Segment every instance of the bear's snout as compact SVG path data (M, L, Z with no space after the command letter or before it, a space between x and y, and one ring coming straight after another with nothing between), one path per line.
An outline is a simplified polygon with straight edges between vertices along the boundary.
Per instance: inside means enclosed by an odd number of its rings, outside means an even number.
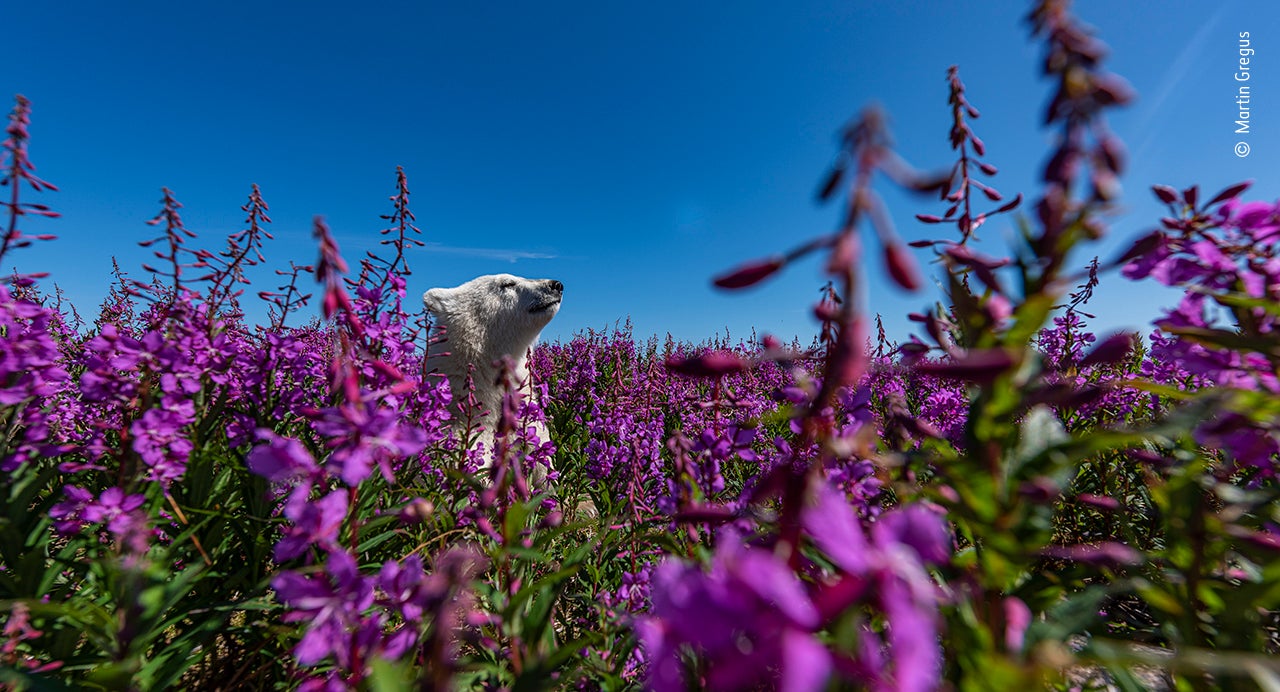
M551 291L557 294L562 294L564 287L560 281L556 280L547 280L546 285Z

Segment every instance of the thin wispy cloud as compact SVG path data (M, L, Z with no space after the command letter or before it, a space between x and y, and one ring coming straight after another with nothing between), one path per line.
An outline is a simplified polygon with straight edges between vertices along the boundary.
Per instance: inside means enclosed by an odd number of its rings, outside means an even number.
M424 252L482 259L511 263L523 260L539 260L562 259L561 255L552 251L532 251L502 248L486 248L454 246L436 242L426 242L424 246L410 249L412 253ZM335 237L342 251L350 256L367 251L372 251L382 254L390 251L381 241L387 239L381 236L366 235L336 234Z
M496 248L481 248L450 246L429 242L421 250L436 253L478 258L514 263L520 260L539 260L556 259L560 256L552 253Z
M1146 133L1136 150L1135 160L1142 160L1158 139L1160 127L1154 122L1160 117L1167 117L1163 106L1178 88L1188 88L1187 78L1192 69L1203 60L1209 39L1220 24L1228 5L1224 4L1219 6L1216 12L1205 22L1199 28L1168 67L1153 95L1142 102L1142 110L1135 132Z

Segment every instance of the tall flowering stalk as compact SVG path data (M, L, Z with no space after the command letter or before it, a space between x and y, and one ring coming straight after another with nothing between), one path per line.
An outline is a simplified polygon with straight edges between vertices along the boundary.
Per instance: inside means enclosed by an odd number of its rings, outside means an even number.
M244 289L238 287L250 284L243 269L262 263L265 259L262 253L265 240L275 238L265 227L272 221L267 214L269 207L263 199L258 185L253 184L247 203L240 208L247 214L245 222L247 227L229 236L227 240L227 247L216 255L203 250L197 251L197 256L210 264L212 270L207 298L210 312L217 313L225 300L234 312L239 310L238 300Z
M310 265L299 265L291 261L289 271L275 270L276 275L289 277L288 283L278 287L277 291L260 291L257 296L270 304L269 311L271 327L278 330L284 328L284 323L288 315L299 310L309 302L311 294L302 292L298 284L299 278L304 274L314 273L314 267Z
M351 283L359 286L358 292L367 305L364 309L366 322L377 322L379 313L384 309L390 310L394 319L402 324L408 320L402 306L407 278L413 273L409 269L407 252L415 248L424 246L424 242L413 236L421 235L421 231L414 223L415 217L409 206L410 192L403 167L398 166L396 170L397 178L397 193L389 198L393 202L394 210L390 215L380 216L392 225L379 231L382 236L393 236L379 241L382 246L391 246L395 254L388 260L371 251L361 261L361 275L359 280Z
M994 176L998 170L993 164L978 160L986 155L985 143L975 133L967 120L979 118L979 112L969 101L957 66L948 67L947 79L950 89L950 102L953 120L949 140L951 146L960 156L953 168L952 175L940 192L943 198L949 205L943 215L917 214L916 219L929 224L954 222L961 235L960 244L967 243L981 226L992 216L1014 210L1021 203L1021 193L990 212L975 213L972 204L972 190L976 187L991 202L1001 202L1004 198L998 190L976 179L973 168L988 176ZM923 244L933 244L930 240Z
M7 225L3 236L0 240L0 265L12 250L29 246L32 240L51 240L56 237L49 234L25 235L19 227L19 219L27 215L51 218L56 218L61 215L42 204L20 201L20 189L24 182L35 191L56 191L57 187L35 176L35 167L28 155L30 115L30 101L21 95L17 95L15 109L11 112L5 132L7 136L0 148L4 151L0 159L0 187L9 187L8 199L0 203L6 207L8 214ZM20 281L25 282L48 275L42 273L16 276ZM8 282L12 278L5 276L0 281Z
M196 238L196 233L186 228L179 211L182 206L166 186L162 191L162 210L146 224L154 226L163 225L164 233L156 238L138 242L143 247L161 244L161 248L153 251L154 257L165 262L167 266L160 268L145 263L142 268L159 278L163 277L173 280L166 292L169 302L178 301L183 295L184 288L182 274L184 269L205 269L210 266L202 255L186 247L186 240ZM158 291L158 285L134 281L134 289L145 293ZM198 282L211 278L212 274L205 274L192 280ZM185 255L191 255L191 261L184 263Z

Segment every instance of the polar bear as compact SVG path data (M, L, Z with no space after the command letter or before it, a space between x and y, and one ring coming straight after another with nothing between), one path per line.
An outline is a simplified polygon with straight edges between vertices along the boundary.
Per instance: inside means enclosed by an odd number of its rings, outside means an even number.
M436 371L448 377L454 397L453 412L458 421L460 410L459 404L467 395L466 377L470 373L479 410L485 412L475 421L485 428L478 441L491 450L497 414L500 410L503 391L498 382L502 359L507 356L513 365L511 379L527 397L532 394L527 366L527 353L543 329L557 313L561 304L564 287L560 281L548 279L529 279L508 274L479 276L454 288L432 288L423 295L424 306L434 315L437 326L443 329L444 341L427 356L426 369ZM546 427L538 426L540 439L547 440Z

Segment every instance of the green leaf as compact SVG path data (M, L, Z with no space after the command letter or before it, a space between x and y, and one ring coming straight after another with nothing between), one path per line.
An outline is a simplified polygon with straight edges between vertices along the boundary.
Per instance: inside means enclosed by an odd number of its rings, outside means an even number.
M1034 621L1027 630L1026 639L1028 650L1035 642L1046 641L1064 642L1072 635L1083 632L1100 622L1101 618L1098 614L1101 604L1111 593L1111 589L1103 586L1090 586L1080 592L1074 594L1047 610L1044 619Z
M380 657L375 657L370 663L371 674L367 680L368 688L373 692L398 692L414 688L414 677L412 665L409 661L389 661Z

